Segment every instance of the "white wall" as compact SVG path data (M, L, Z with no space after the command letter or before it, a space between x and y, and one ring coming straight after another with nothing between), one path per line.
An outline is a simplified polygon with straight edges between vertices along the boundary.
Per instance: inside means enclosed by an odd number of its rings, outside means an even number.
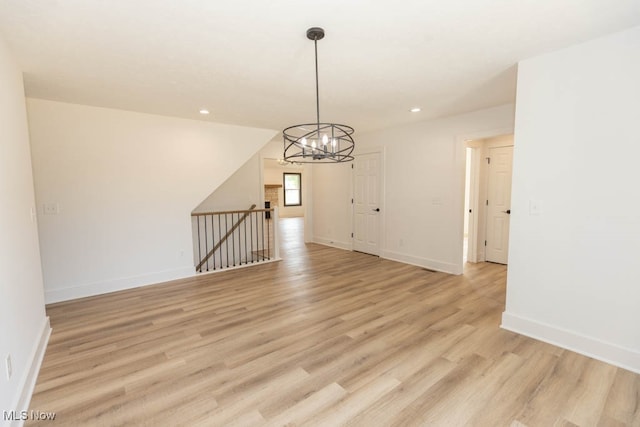
M513 128L513 104L462 115L411 124L356 136L356 154L379 147L384 151L385 179L383 190L384 233L381 240L381 256L434 269L458 274L462 272L462 257L464 210L465 139L511 133ZM314 165L314 225L317 239L348 239L350 245L351 223L351 168L347 165ZM333 235L327 233L331 228Z
M352 193L351 162L341 164L318 164L312 166L312 189L313 195L312 220L313 241L319 243L350 250L352 246L352 210L351 201Z
M50 331L48 319L45 315L43 285L36 218L34 192L22 74L0 37L0 119L0 218L0 411L26 410ZM11 356L13 372L11 379L7 380L5 363L7 356Z
M638 185L640 178L637 160L640 155L638 120L640 109L640 26L626 31L522 62L519 67L516 118L511 232L506 310L502 326L640 372L640 201Z
M262 208L263 192L262 192L260 176L260 154L256 153L248 160L223 183L201 203L197 207L193 212L204 212L238 210L246 210L254 203L257 209Z
M34 99L27 102L31 137L36 197L40 214L45 204L59 207L58 215L41 215L40 236L46 300L50 302L86 296L194 275L190 212L250 158L276 133L272 130L242 127Z

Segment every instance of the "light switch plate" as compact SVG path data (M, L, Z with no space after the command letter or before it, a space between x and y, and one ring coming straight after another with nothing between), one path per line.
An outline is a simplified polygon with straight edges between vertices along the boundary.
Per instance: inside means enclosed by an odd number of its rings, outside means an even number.
M12 376L12 364L11 355L7 355L5 362L6 368L7 381L8 380L10 380Z

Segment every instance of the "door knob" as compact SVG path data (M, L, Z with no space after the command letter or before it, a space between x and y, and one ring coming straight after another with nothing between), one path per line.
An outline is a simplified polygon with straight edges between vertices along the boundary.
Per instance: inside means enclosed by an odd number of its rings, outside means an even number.
M372 209L372 211L379 212L380 212L380 208L374 208L376 209Z
M509 214L511 213L511 210L509 209L505 211L501 211L504 213Z

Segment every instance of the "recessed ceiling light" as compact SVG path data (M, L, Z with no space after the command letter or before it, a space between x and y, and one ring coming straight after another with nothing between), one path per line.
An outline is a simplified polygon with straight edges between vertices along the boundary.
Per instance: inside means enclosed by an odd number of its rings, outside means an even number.
M210 113L209 110L205 109L201 109L200 111L199 109L199 113L203 115L208 115Z
M410 109L410 112L415 113L422 111L420 107L414 107Z

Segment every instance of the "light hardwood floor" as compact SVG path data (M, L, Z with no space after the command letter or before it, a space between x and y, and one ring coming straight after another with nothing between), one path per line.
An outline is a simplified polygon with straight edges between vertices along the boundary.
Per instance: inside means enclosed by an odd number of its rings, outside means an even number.
M500 317L504 308L506 267L489 263L468 264L464 276L452 276L364 255L301 242L301 221L284 218L282 249L284 261L47 306L53 331L30 407L36 410L57 412L55 425L244 426L260 425L449 426L640 426L640 375L500 329Z

